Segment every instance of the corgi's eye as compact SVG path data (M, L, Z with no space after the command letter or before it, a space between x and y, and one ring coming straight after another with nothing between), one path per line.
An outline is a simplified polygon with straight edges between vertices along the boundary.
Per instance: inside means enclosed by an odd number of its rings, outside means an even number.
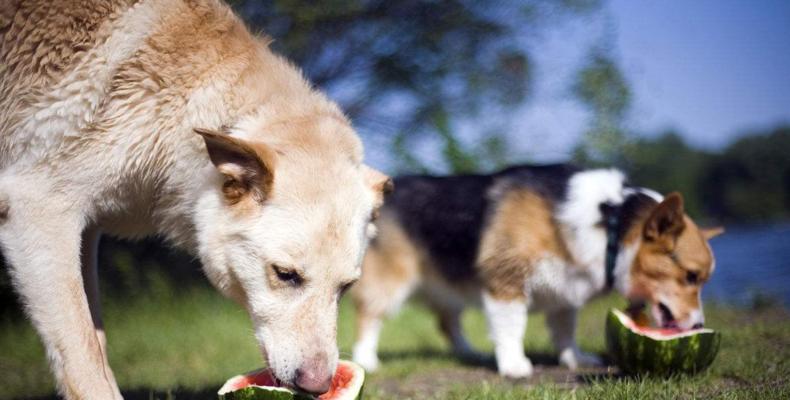
M698 283L698 275L697 273L692 271L688 271L686 275L686 283L694 285Z
M295 287L299 286L303 283L303 279L301 275L297 272L293 270L287 269L273 263L272 267L278 279L291 285Z

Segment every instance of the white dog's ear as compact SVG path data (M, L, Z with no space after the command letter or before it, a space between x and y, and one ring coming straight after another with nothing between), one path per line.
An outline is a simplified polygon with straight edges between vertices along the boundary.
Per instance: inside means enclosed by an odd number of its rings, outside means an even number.
M217 131L195 127L195 132L203 137L210 160L225 178L222 189L223 193L230 204L236 204L247 195L260 202L266 199L272 187L274 175L275 152L261 143L245 141Z

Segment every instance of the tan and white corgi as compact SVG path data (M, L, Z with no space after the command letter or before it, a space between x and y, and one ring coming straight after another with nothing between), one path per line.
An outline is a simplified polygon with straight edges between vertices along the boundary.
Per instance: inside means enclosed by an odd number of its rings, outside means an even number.
M614 169L582 170L569 165L517 166L490 175L434 176L406 176L395 179L395 191L385 204L377 224L379 231L364 259L362 278L352 291L358 314L357 341L353 350L353 359L371 371L379 366L376 350L383 317L396 311L408 296L417 291L439 315L441 328L458 354L471 353L458 318L467 304L481 304L487 318L490 337L494 343L498 369L501 375L518 378L531 375L533 368L523 347L528 311L544 311L560 363L570 368L599 362L596 357L580 352L574 339L577 311L592 297L613 287L632 302L649 302L654 320L661 326L688 329L705 323L699 291L714 270L714 259L707 240L721 231L700 229L684 212L682 197L675 192L664 197L651 190L627 185L624 174Z

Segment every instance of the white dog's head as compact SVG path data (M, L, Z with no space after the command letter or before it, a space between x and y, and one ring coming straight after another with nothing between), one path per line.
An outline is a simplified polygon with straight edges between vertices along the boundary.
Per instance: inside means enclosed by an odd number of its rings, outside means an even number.
M343 293L360 275L360 265L367 243L372 219L391 183L386 176L362 164L361 144L345 119L332 115L319 116L266 124L251 118L224 133L195 129L203 136L210 159L216 170L215 179L202 190L197 213L199 251L209 280L222 292L242 304L251 315L256 337L276 379L307 392L322 393L328 389L338 358L336 331L338 301Z

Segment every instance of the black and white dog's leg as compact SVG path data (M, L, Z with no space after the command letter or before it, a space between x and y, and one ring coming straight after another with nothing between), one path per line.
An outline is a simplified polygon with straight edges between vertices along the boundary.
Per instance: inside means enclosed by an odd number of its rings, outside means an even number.
M495 355L499 374L511 378L523 378L531 376L533 372L533 367L531 362L524 353L524 339L527 323L527 300L524 296L513 299L497 299L487 292L483 292L482 297L484 310L488 323L489 334L495 346Z
M580 350L576 343L575 336L577 313L577 309L573 308L563 308L555 310L546 313L546 319L555 348L559 355L559 363L564 366L572 370L576 369L580 366L590 366L601 365L601 359L594 355L585 353Z

